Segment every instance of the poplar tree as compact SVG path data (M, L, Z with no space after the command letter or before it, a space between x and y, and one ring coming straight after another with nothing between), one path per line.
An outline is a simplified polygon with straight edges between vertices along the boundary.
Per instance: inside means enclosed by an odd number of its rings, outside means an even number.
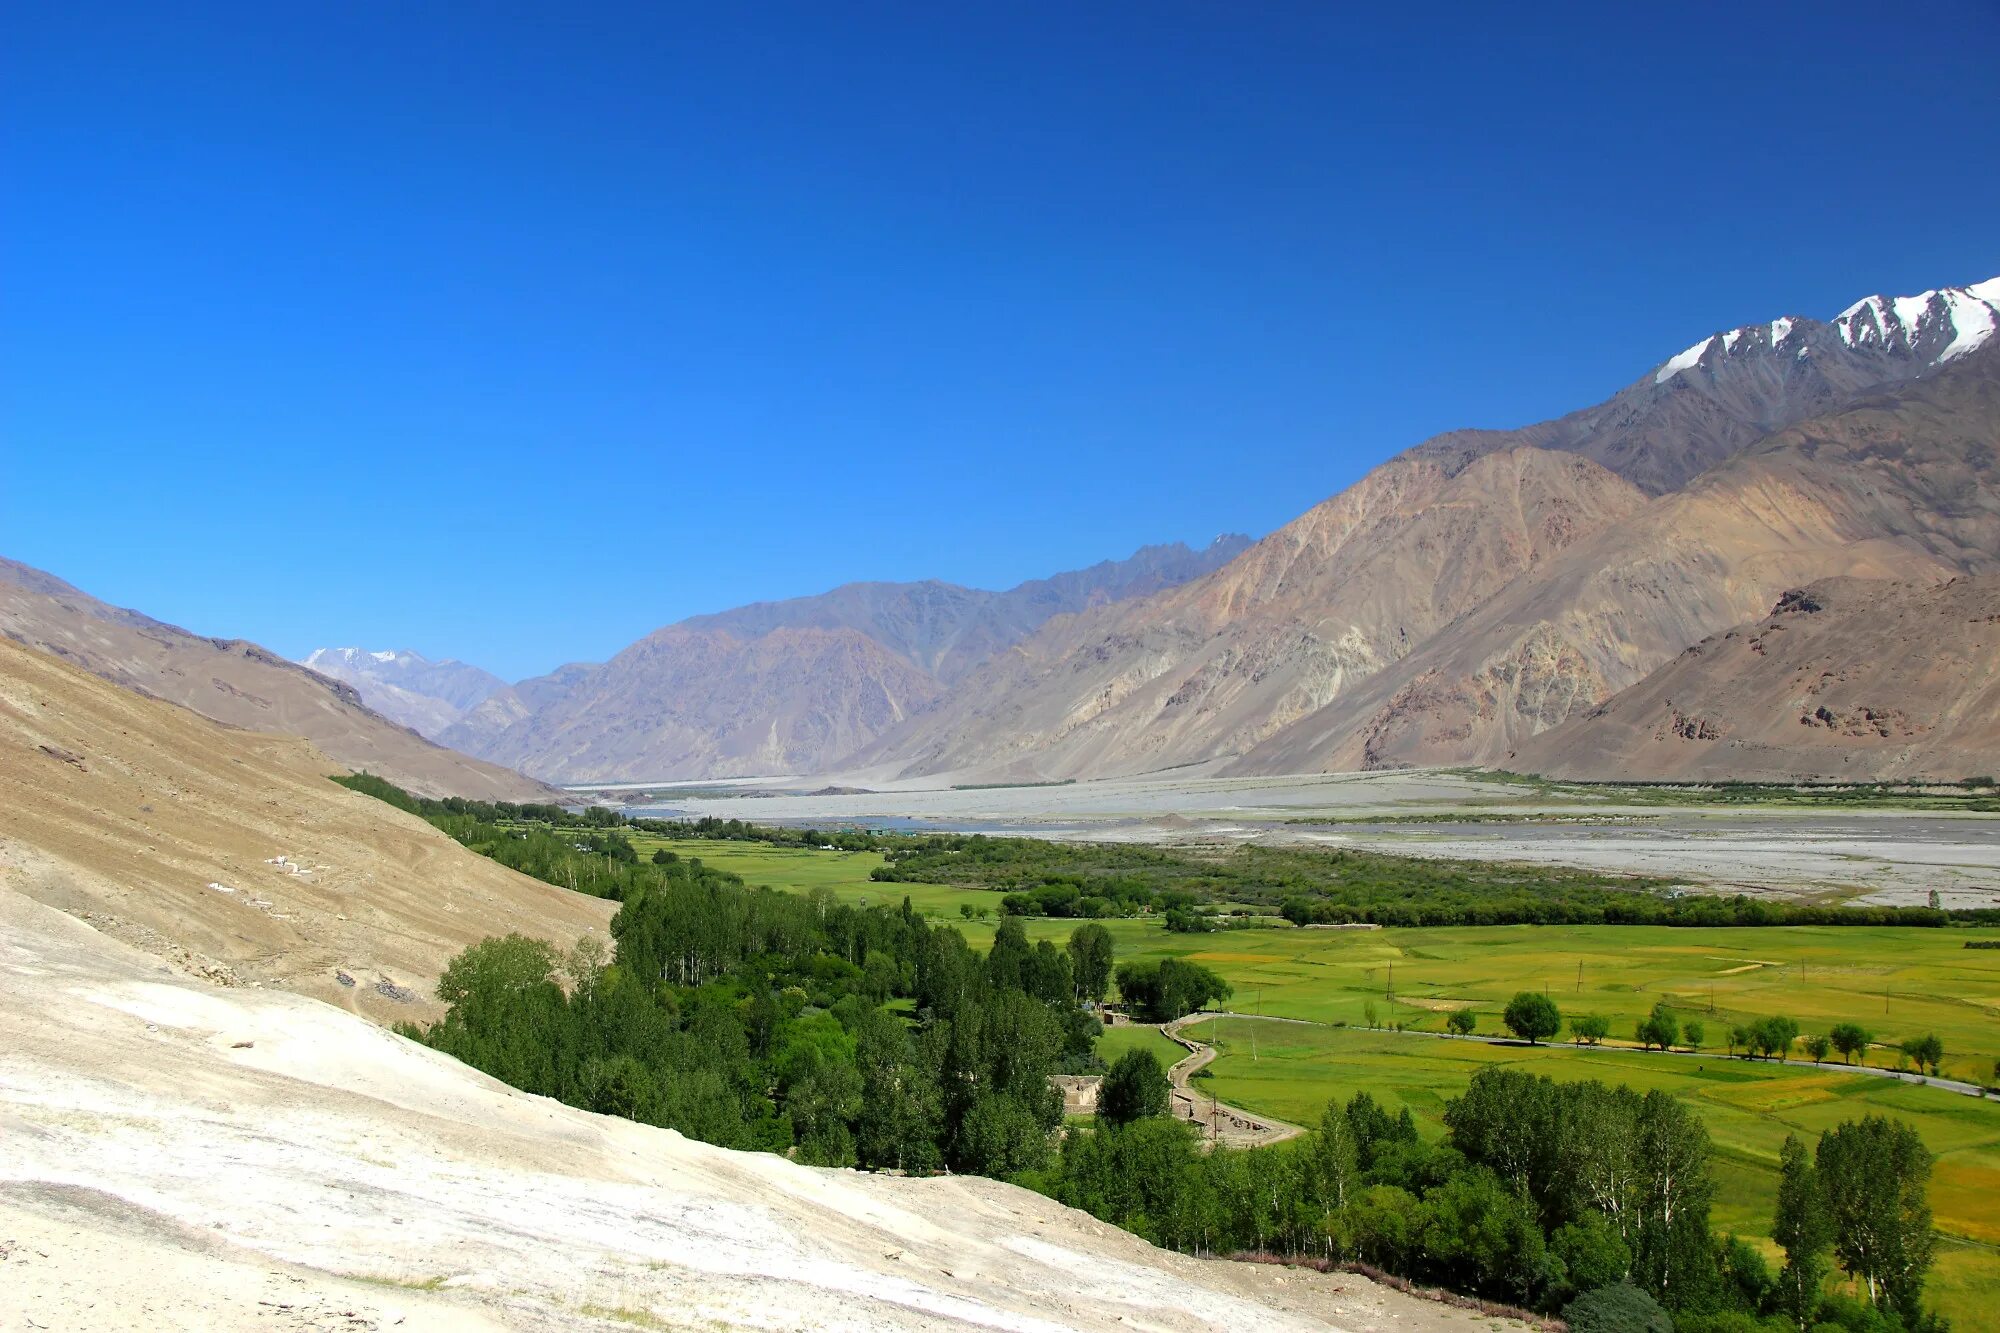
M1920 1317L1922 1284L1933 1259L1934 1239L1927 1187L1933 1159L1914 1129L1902 1122L1872 1115L1822 1133L1815 1159L1831 1217L1833 1253L1843 1269L1866 1287L1871 1300L1912 1320Z
M1808 1329L1819 1306L1821 1288L1831 1267L1829 1252L1833 1239L1833 1224L1819 1174L1803 1144L1794 1136L1788 1135L1781 1149L1781 1170L1773 1232L1774 1239L1787 1255L1779 1281L1780 1303L1801 1330Z

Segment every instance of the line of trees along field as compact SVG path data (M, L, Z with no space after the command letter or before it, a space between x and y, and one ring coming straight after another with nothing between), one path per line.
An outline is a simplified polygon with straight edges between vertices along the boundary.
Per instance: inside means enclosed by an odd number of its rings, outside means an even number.
M1824 1062L1836 1051L1850 1064L1867 1055L1875 1035L1862 1025L1849 1021L1835 1023L1827 1033L1803 1034L1796 1020L1778 1015L1731 1025L1722 1030L1727 1053L1785 1060L1800 1045L1812 1061ZM1610 1020L1599 1014L1563 1014L1550 998L1537 991L1516 992L1503 1010L1502 1022L1513 1035L1534 1045L1554 1039L1567 1023L1574 1044L1598 1045L1610 1034ZM1682 1019L1664 999L1634 1025L1634 1039L1643 1050L1671 1051L1678 1046L1697 1052L1708 1035L1705 1024L1694 1018ZM1905 1062L1935 1077L1939 1076L1946 1049L1938 1035L1926 1034L1905 1039L1895 1050ZM1447 1030L1462 1036L1474 1034L1476 1021L1470 1010L1460 1009L1447 1016ZM1996 1065L1996 1081L2000 1081L2000 1065Z
M568 952L516 935L479 942L452 961L437 987L445 1017L398 1030L521 1088L726 1146L786 1152L808 1163L928 1171L946 1169L1014 1179L1164 1245L1205 1254L1259 1253L1368 1265L1412 1279L1568 1317L1574 1330L1662 1327L1669 1309L1685 1333L1825 1326L1860 1333L1942 1329L1920 1300L1932 1242L1925 1192L1931 1157L1910 1129L1875 1117L1830 1130L1811 1157L1788 1143L1775 1233L1788 1258L1778 1274L1748 1244L1711 1234L1709 1140L1696 1115L1669 1096L1488 1068L1446 1109L1444 1142L1424 1144L1407 1110L1392 1118L1362 1093L1292 1144L1204 1154L1197 1128L1164 1116L1167 1080L1150 1052L1130 1052L1107 1080L1102 1123L1064 1136L1052 1073L1102 1069L1091 1048L1101 1029L1089 1010L1117 980L1127 1003L1164 1022L1229 996L1224 980L1185 959L1115 963L1109 931L1085 921L1061 949L1004 918L983 958L956 927L929 923L909 908L844 906L828 891L800 895L747 887L740 878L665 849L642 861L614 821L594 812L543 819L522 809L421 801L371 777L348 783L425 816L471 847L546 881L619 900L610 949L589 941ZM1546 997L1524 992L1508 1017L1546 1040L1561 1018ZM1851 1275L1868 1299L1826 1294L1833 1264Z
M1304 1137L1274 1147L1203 1152L1198 1128L1165 1116L1165 1081L1150 1051L1122 1056L1103 1093L1108 1113L1094 1132L1070 1134L1053 1166L1028 1181L1064 1202L1166 1246L1198 1254L1254 1254L1357 1263L1410 1279L1538 1311L1563 1311L1573 1330L1679 1328L1684 1333L1826 1328L1866 1333L1946 1328L1921 1302L1933 1241L1926 1191L1931 1158L1911 1129L1878 1117L1847 1123L1821 1136L1816 1154L1788 1139L1774 1233L1787 1257L1777 1271L1748 1242L1712 1233L1708 1216L1714 1189L1708 1136L1695 1113L1667 1094L1486 1068L1446 1108L1444 1141L1423 1143L1407 1110L1392 1118L1365 1092L1326 1112ZM1836 1265L1853 1278L1865 1300L1827 1290ZM1157 1087L1142 1115L1132 1108Z

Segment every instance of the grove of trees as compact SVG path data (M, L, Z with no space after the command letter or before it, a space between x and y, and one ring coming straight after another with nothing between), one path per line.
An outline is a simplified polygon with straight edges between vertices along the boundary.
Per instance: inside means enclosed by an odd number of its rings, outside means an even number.
M970 948L959 929L928 924L909 909L843 906L826 893L804 896L752 888L692 857L656 866L660 879L634 887L611 922L612 953L586 946L568 953L517 935L480 942L452 960L437 990L448 1011L437 1023L405 1032L515 1086L589 1109L673 1128L723 1146L788 1152L811 1163L1007 1175L1043 1165L1062 1112L1050 1074L1091 1068L1099 1022L1079 1006L1071 953L1046 941L1030 945L1017 922L1003 922L984 958Z

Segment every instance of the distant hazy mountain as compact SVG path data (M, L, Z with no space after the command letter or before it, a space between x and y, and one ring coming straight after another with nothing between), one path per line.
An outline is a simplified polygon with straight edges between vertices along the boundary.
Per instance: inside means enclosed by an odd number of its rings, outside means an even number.
M518 774L436 745L369 708L352 685L323 676L247 641L201 637L134 611L109 606L45 572L0 558L0 633L30 648L57 656L127 689L178 704L217 721L253 731L303 736L339 765L375 772L421 794L529 801L550 799L549 789Z
M860 757L914 774L955 772L1057 777L1137 772L1209 760L1257 773L1445 762L1500 762L1530 737L1592 707L1703 637L1762 613L1785 588L1839 574L1935 581L1990 568L2000 545L1992 462L2000 445L1994 330L2000 326L2000 280L1903 298L1868 297L1825 325L1792 317L1712 336L1667 360L1604 405L1523 430L1454 432L1414 448L1263 540L1225 567L1177 588L1057 620L963 678L939 705L884 737Z
M1146 547L1127 558L994 592L939 582L849 584L820 595L758 604L683 621L651 634L602 665L574 664L494 693L440 734L444 742L554 781L633 780L804 772L827 770L936 702L956 680L1057 617L1168 588L1221 566L1249 546L1248 538L1228 534L1199 552L1179 544Z
M718 630L753 638L779 628L858 631L948 685L998 652L1024 638L1052 618L1178 586L1225 564L1250 546L1249 537L1227 533L1198 552L1181 543L1146 546L1128 558L1027 582L997 593L932 580L916 583L855 583L815 596L756 604L680 622L682 628L699 631Z
M2000 753L2000 576L1989 575L1933 585L1835 578L1786 593L1766 616L1703 639L1622 692L1525 744L1514 762L1527 771L1579 779L1953 779L1990 774Z
M352 647L315 649L302 665L355 686L368 706L434 740L468 711L507 685L505 681L484 670L453 659L434 662L413 651L368 651Z

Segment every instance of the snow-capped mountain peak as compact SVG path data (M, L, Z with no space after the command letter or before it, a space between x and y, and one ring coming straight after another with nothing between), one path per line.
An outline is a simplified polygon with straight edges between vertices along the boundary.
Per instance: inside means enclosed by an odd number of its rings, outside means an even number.
M1915 356L1931 364L1941 364L1971 352L1989 340L2000 325L2000 277L1965 287L1951 287L1903 297L1871 296L1855 303L1835 318L1834 329L1849 348L1874 347Z
M1772 350L1784 343L1802 328L1815 327L1814 322L1787 316L1763 324L1749 325L1711 335L1668 360L1654 375L1654 384L1663 384L1682 372L1700 366L1714 347L1719 358Z
M1824 351L1830 344L1813 337L1827 330L1842 348L1936 367L1984 346L2000 328L2000 277L1967 286L1938 289L1911 296L1872 295L1852 304L1826 325L1807 319L1788 317L1713 334L1662 363L1652 379L1659 386L1698 367L1713 371L1727 358L1765 352L1797 341L1796 357L1811 357L1815 346Z
M471 709L505 686L505 682L485 671L450 658L437 662L411 650L368 650L356 647L317 648L302 661L308 668L351 684L359 691L364 702L391 719L433 738Z
M304 661L304 665L321 670L336 666L357 666L364 662L407 667L429 665L428 659L417 653L407 650L370 651L356 647L316 648Z

